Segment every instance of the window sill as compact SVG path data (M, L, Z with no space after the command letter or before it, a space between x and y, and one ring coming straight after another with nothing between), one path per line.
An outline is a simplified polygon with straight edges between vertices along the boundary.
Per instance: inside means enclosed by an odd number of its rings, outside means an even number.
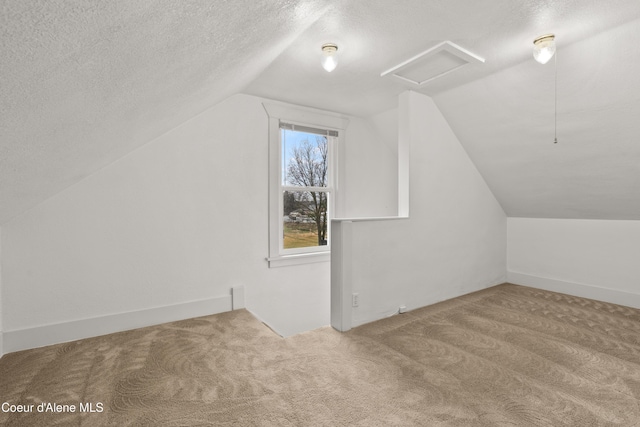
M330 251L323 251L325 252L306 253L302 254L288 255L266 258L269 264L269 268L272 268L289 266L330 261Z

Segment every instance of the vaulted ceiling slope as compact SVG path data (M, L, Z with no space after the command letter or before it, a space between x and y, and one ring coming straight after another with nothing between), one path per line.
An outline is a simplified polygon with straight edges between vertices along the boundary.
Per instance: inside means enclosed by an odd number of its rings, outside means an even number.
M0 0L0 224L87 176L244 88L251 81L315 20L322 16L326 7L323 1L306 2L261 0L210 1L168 0L72 0L68 1L30 0L24 1Z
M552 63L542 66L534 61L528 61L436 96L437 103L507 214L512 217L563 218L640 220L640 47L640 20L635 20L559 49L557 56L557 144L554 144L554 78L555 68Z
M640 4L635 0L477 0L401 0L308 1L278 0L210 0L18 1L0 0L0 224L33 206L233 94L241 92L367 117L395 106L398 93L411 89L433 96L509 216L640 219L639 144L633 141L640 132L638 117L640 65L639 53ZM485 63L466 66L420 87L380 73L447 39L486 59ZM553 65L540 66L531 59L532 38L549 31L558 35L558 144L553 145ZM320 44L333 41L339 45L339 67L329 75L319 67Z

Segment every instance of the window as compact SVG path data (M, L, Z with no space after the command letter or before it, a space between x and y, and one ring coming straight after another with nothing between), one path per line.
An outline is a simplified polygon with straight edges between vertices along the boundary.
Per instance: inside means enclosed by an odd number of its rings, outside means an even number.
M337 188L337 151L347 120L338 115L304 108L292 107L280 104L264 104L269 116L270 169L269 188L269 266L273 267L312 262L329 261L330 239L330 221L335 211L334 201Z
M280 122L281 160L281 188L283 196L282 208L282 226L283 230L282 253L295 253L327 250L321 246L328 246L328 222L333 204L332 169L331 159L335 139L338 135L338 131L317 129Z

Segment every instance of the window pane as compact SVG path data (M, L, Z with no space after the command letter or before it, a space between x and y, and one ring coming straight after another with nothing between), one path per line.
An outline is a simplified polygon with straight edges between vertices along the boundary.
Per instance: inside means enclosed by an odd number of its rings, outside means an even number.
M285 191L283 194L283 204L284 208L283 225L284 234L283 239L283 248L287 249L307 247L322 246L327 245L328 236L327 231L327 192Z
M328 169L327 171L328 148L327 137L322 135L297 131L286 129L281 129L282 153L282 185L291 186L295 186L328 187Z

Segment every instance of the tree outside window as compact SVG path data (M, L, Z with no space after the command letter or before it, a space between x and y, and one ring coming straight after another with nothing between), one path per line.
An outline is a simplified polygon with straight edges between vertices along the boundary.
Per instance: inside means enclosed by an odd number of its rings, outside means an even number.
M328 222L329 176L328 136L286 129L282 129L282 152L283 156L282 169L283 205L283 249L290 249L327 245L328 240L327 229Z

